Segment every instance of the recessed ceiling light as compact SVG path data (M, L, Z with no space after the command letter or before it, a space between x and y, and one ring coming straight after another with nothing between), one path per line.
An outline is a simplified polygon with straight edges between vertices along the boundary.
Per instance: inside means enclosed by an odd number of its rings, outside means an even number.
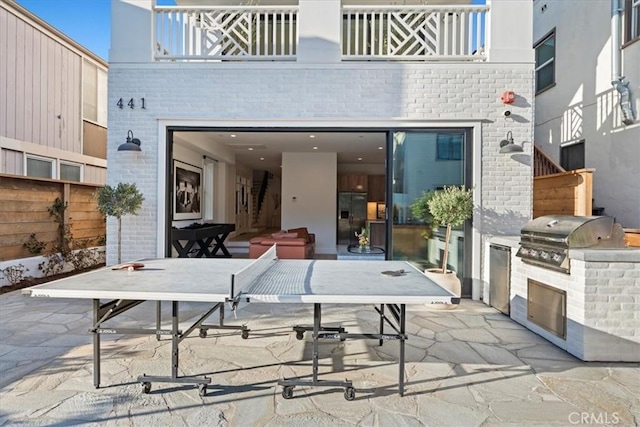
M261 157L260 160L263 161L264 159L264 157Z
M231 138L235 138L236 136L236 134L231 134L230 136Z
M254 150L251 146L250 148L249 146L248 151L253 151Z
M383 147L381 146L378 147L379 150L383 150Z
M356 160L361 161L364 159L361 157L360 157Z
M314 145L313 150L317 150L318 148L319 147L315 146Z
M312 138L315 138L315 135L311 135L308 137Z

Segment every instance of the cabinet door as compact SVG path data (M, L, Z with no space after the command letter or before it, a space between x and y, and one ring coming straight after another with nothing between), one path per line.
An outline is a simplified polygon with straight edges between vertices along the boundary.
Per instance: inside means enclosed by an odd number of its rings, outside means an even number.
M385 202L385 193L386 183L384 175L368 175L368 201L375 202Z
M366 192L368 187L367 179L367 175L338 175L338 191L359 192Z

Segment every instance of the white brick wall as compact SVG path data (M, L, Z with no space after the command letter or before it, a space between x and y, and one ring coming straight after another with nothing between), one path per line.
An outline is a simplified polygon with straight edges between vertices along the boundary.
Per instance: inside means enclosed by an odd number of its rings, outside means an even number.
M166 132L157 125L160 119L228 122L260 120L263 127L269 120L290 121L292 128L300 121L334 122L336 127L349 127L350 123L370 121L372 127L381 121L391 121L402 127L408 121L420 126L455 126L462 122L475 122L481 129L481 139L473 142L475 152L481 156L481 179L475 185L481 189L481 200L476 200L482 220L473 225L482 235L513 234L530 218L532 199L531 145L533 128L533 65L476 63L462 64L364 64L305 65L292 63L248 64L221 63L217 64L110 64L109 74L108 183L136 182L146 198L140 216L123 218L123 260L156 256L158 223L156 219L158 180L163 179L164 171L158 171L158 136ZM512 131L515 142L524 145L525 153L513 157L499 153L499 141L505 138L507 131ZM142 153L117 153L117 146L123 143L129 129L142 141ZM509 107L513 114L507 122L503 115L504 107L499 98L504 90L513 90L517 96L516 103ZM116 249L115 221L108 221L108 261L114 263ZM121 96L124 100L145 98L146 110L114 107Z

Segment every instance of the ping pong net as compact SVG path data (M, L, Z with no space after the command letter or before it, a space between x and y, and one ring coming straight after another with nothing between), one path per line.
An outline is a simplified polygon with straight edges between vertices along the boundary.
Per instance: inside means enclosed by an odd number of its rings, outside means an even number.
M250 287L254 281L272 267L278 260L276 252L276 246L275 244L265 252L265 253L248 265L239 271L231 275L230 301L235 301L242 292Z

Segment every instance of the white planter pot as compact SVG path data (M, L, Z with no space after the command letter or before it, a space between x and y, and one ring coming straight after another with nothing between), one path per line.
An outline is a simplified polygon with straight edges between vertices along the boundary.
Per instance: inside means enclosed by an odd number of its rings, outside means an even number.
M424 270L424 274L434 282L458 296L461 296L461 284L455 272L448 269L446 273L442 273L442 270L438 268ZM454 309L458 307L458 304L428 304L427 306L432 309Z

